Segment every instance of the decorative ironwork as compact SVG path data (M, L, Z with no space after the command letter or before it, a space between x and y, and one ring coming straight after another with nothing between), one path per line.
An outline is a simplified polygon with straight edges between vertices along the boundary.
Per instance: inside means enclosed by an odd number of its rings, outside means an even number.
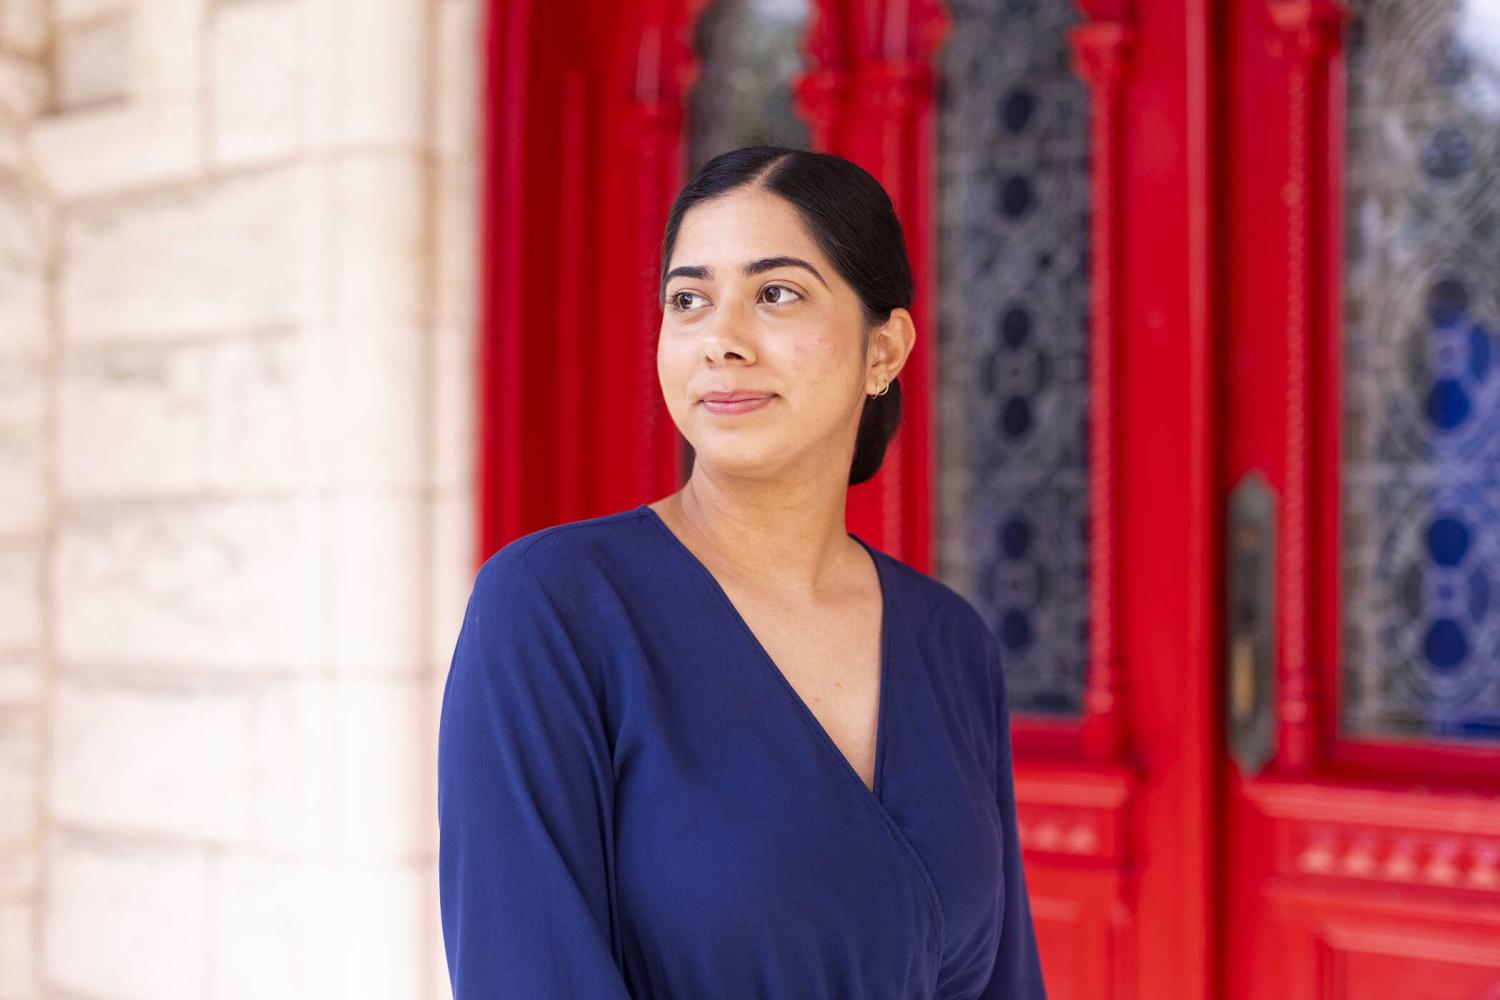
M940 326L938 331L940 575L975 604L1000 639L1013 712L1075 718L1082 712L1089 652L1089 284L1090 126L1088 90L1072 69L1067 32L1078 20L1072 4L1017 0L959 0L948 5L953 28L942 54L942 79L939 86Z
M1467 740L1500 740L1500 269L1500 12L1490 0L1360 0L1348 39L1346 261L1342 460L1343 657L1342 724L1349 734Z

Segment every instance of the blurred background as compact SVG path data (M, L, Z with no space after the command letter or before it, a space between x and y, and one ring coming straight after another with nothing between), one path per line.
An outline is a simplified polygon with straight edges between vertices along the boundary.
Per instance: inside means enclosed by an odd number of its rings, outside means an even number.
M437 911L435 741L442 686L475 570L520 533L649 501L678 488L693 458L661 404L654 366L660 238L676 189L708 157L751 141L807 146L851 157L885 184L901 216L917 279L918 344L903 375L904 423L877 478L850 491L850 530L968 596L1000 638L1011 699L1022 844L1051 997L1500 999L1500 0L0 0L0 1000L353 997L440 1000L449 996Z
M437 700L474 570L473 441L479 4L470 0L0 0L0 817L0 997L11 998L439 997L447 989L436 912L435 740Z

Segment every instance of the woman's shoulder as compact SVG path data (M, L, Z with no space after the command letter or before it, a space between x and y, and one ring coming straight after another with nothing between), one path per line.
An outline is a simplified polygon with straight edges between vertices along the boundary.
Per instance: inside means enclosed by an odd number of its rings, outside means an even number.
M969 599L948 583L888 554L882 553L898 589L898 596L905 607L911 609L914 618L930 627L948 632L956 632L979 643L990 630L981 613Z
M974 685L981 691L991 691L1004 680L995 676L1001 671L999 642L994 632L974 603L950 584L889 555L885 555L896 598L901 604L903 617L909 622L919 643L941 668L938 672L965 686Z
M585 614L597 604L600 589L618 591L622 567L628 567L641 551L643 518L648 514L644 506L542 527L518 536L486 558L475 575L472 600L491 607L509 600L519 609L529 606L548 609L552 614L570 621L575 612Z
M648 513L643 505L611 513L542 527L516 537L489 556L481 566L479 575L492 577L508 574L529 574L544 582L552 582L552 578L571 574L597 557L618 555L622 545L629 546L634 532Z
M628 559L632 546L631 525L639 521L635 511L620 512L547 526L518 536L485 559L475 574L466 609L458 648L495 648L517 653L524 648L537 655L510 655L506 660L509 670L542 669L551 676L578 664L594 686L601 653L619 628L628 627L629 617L604 613L622 604L623 596L634 589L620 582L621 559Z

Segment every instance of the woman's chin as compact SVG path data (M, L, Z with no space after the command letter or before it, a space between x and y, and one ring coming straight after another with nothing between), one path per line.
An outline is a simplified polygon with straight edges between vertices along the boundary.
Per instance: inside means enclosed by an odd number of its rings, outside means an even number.
M753 478L765 478L774 475L785 463L786 451L771 444L752 444L747 436L739 436L737 440L726 442L703 440L693 442L695 461L703 463L724 474Z

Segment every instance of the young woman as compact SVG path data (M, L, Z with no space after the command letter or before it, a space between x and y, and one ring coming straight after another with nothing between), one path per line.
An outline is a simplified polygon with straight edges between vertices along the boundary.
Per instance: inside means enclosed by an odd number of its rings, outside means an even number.
M671 209L663 247L658 373L670 415L696 452L689 482L673 495L625 511L541 529L507 544L478 571L446 685L439 743L440 898L447 956L455 1000L510 998L1028 1000L1045 996L1018 844L1005 681L995 635L957 592L845 531L846 489L875 474L900 418L899 374L914 344L913 284L899 223L886 192L864 169L833 155L757 145L714 158L685 187Z

